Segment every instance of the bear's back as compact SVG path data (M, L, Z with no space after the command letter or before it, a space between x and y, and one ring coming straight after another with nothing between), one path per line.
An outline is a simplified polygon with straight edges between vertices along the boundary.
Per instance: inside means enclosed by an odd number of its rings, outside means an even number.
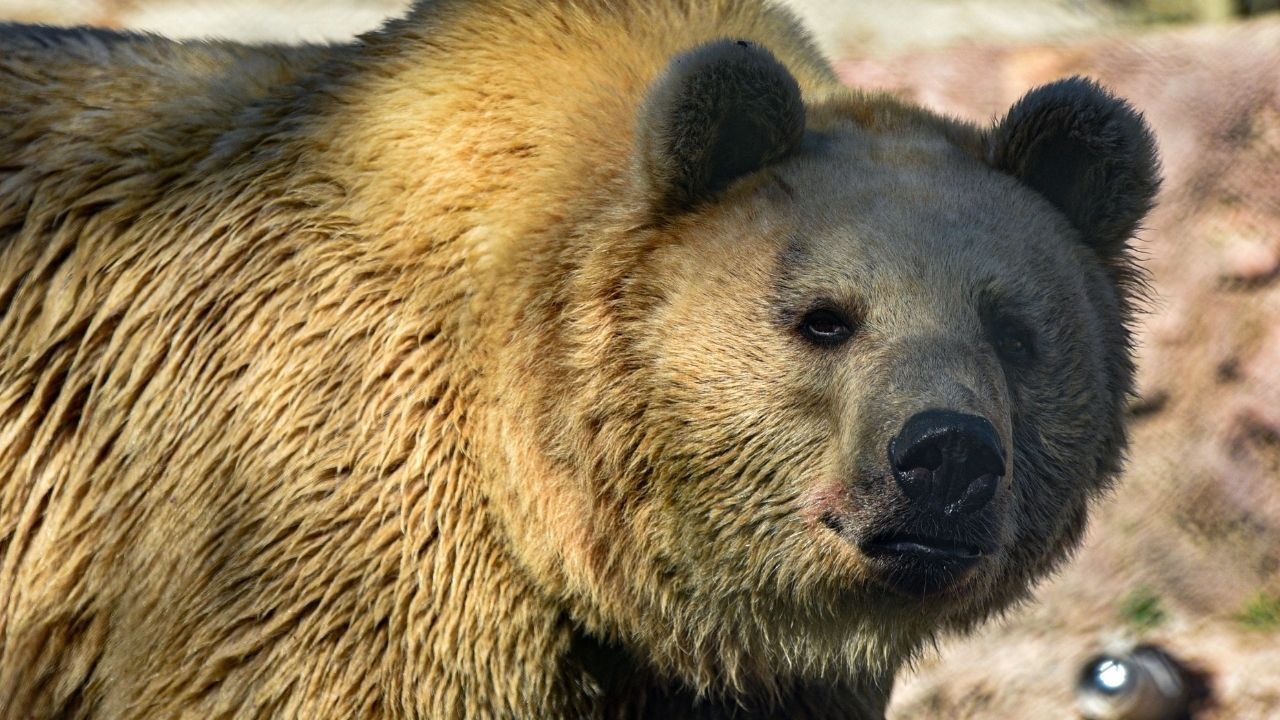
M60 215L92 196L96 205L143 200L174 178L165 168L187 167L211 150L217 138L235 127L248 106L279 88L294 82L326 57L325 47L250 46L227 42L176 42L155 36L87 28L0 25L0 140L0 243L12 238L31 216ZM151 187L139 187L141 178L152 178Z

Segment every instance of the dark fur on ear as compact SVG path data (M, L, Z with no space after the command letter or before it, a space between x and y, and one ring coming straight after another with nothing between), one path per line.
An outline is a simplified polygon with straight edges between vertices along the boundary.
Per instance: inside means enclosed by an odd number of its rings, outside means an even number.
M1072 222L1086 240L1104 259L1114 260L1124 252L1128 242L1151 207L1160 184L1158 159L1154 139L1141 114L1090 80L1074 76L1034 89L1017 102L989 134L988 162L997 169L1009 173L1044 196Z
M771 53L747 41L723 40L705 44L676 57L650 90L638 117L637 148L641 176L649 206L657 214L680 213L717 194L733 181L783 157L799 144L805 125L805 110L796 80Z

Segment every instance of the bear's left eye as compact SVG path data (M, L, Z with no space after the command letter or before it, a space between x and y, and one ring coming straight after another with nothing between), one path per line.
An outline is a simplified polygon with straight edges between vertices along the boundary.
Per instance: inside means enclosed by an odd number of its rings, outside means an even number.
M800 330L807 340L815 344L826 347L837 345L848 339L853 333L851 325L845 317L836 311L825 309L817 309L806 314L802 320Z
M1004 361L1016 365L1025 365L1031 362L1035 356L1035 350L1033 338L1030 332L1018 322L1006 319L998 323L995 329L993 343L998 353Z

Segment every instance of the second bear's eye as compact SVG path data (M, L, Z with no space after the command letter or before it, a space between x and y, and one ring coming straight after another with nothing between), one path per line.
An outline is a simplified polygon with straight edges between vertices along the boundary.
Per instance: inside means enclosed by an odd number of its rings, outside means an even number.
M853 330L848 320L838 312L826 309L819 309L808 312L802 320L800 330L807 340L815 344L828 347L842 343L853 334Z

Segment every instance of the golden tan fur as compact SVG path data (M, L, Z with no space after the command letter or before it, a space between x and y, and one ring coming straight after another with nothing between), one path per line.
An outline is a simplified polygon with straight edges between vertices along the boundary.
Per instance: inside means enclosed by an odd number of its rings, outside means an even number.
M786 13L752 3L700 0L647 3L432 2L350 46L292 48L191 44L99 32L0 28L0 479L0 705L10 717L568 717L775 712L791 717L882 712L893 670L939 627L963 627L1008 603L1070 547L1082 527L1086 489L1031 513L1048 549L980 582L958 609L916 613L858 593L866 574L855 555L805 538L827 491L786 470L816 453L830 470L827 376L756 357L769 343L725 355L688 319L693 308L721 301L726 333L741 316L771 322L747 296L769 294L779 238L754 228L769 214L767 178L749 179L694 216L654 224L635 188L636 115L648 88L678 52L726 36L766 45L798 79L816 133L852 128L886 138L881 150L928 183L938 176L1013 186L957 167L983 154L981 133L888 100L845 91ZM1065 236L1064 224L1028 193L1011 201L1045 237ZM753 494L715 482L689 485L710 466L736 477L779 476ZM824 197L847 180L815 165L795 171L806 193ZM1105 285L1105 269L1079 248L1053 255L1088 267L1076 298ZM714 522L703 536L663 512L674 505ZM745 438L737 456L715 455L729 437ZM700 393L712 387L729 399L721 409ZM686 400L703 409L690 425Z

